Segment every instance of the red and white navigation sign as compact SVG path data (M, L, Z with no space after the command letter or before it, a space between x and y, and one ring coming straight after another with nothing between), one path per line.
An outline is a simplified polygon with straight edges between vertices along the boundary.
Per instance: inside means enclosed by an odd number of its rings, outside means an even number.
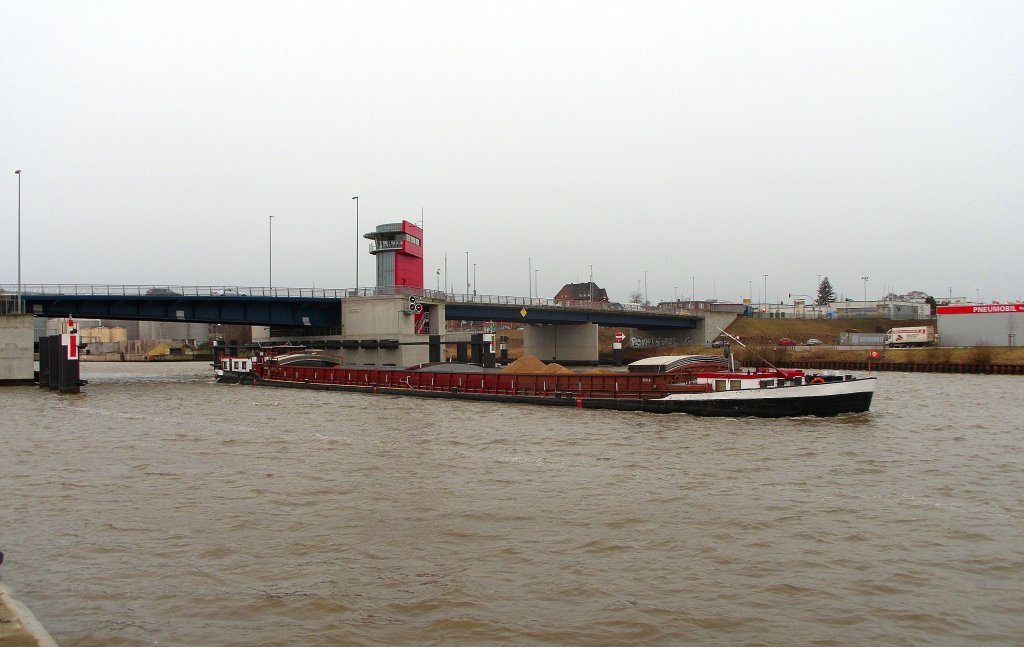
M624 341L627 337L625 333L619 332L617 332L614 336L615 341L620 343Z

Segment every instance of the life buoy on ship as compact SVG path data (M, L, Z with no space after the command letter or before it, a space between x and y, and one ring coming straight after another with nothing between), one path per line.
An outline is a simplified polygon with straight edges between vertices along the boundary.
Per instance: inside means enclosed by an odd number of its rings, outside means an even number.
M826 380L823 378L819 376L814 378L810 381L810 384L825 384Z

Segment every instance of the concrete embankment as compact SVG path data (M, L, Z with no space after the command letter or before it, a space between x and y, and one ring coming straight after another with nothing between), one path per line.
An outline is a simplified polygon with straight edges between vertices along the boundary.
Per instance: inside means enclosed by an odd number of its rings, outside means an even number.
M45 629L25 605L13 598L8 588L0 583L0 647L57 647L57 644Z

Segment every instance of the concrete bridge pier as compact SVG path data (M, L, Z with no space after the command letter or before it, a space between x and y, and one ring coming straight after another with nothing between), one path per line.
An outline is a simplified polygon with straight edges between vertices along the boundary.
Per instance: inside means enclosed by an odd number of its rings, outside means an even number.
M34 380L33 315L28 314L0 315L0 385L21 385L32 384Z
M401 367L441 360L441 349L444 337L445 305L441 303L400 295L387 295L370 297L349 297L343 300L341 306L342 335L341 342L346 363L373 366L396 366Z
M715 312L707 311L699 321L693 335L695 343L700 343L709 344L719 337L721 333L720 329L725 330L736 320L737 315L733 313L719 312Z
M599 357L598 338L598 324L585 323L566 325L525 325L523 332L524 355L531 355L545 361L597 362Z

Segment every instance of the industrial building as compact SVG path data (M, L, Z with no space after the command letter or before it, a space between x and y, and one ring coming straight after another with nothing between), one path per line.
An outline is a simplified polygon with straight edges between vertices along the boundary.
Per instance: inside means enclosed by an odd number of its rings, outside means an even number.
M947 346L1016 346L1018 342L1018 333L1024 329L1024 303L999 304L995 303L984 305L960 305L938 306L937 311L937 325L940 345Z

